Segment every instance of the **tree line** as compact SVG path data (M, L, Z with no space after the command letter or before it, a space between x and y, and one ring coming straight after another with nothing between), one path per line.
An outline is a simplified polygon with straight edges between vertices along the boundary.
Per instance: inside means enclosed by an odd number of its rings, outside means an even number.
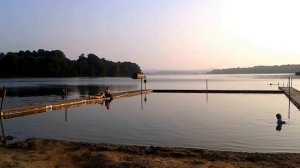
M253 74L272 73L292 73L299 72L300 70L300 65L298 64L295 64L291 65L284 65L266 66L257 66L245 68L237 68L219 69L213 70L207 73L212 74Z
M131 76L132 72L140 72L141 70L139 66L135 63L129 62L113 62L99 57L94 54L88 54L86 58L82 53L77 60L72 60L68 59L62 51L58 50L47 51L47 50L40 49L36 51L22 51L16 52L0 53L0 77L124 77Z

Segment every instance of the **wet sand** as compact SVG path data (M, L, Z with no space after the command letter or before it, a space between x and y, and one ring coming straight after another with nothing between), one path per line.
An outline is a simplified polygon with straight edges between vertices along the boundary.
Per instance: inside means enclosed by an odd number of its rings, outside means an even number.
M212 168L223 167L228 167L232 168L237 167L282 167L287 168L300 166L300 154L282 153L271 154L267 153L250 153L236 152L214 151L198 149L157 147L149 146L121 145L83 143L64 141L32 138L22 142L8 145L5 147L0 148L0 168L29 168L34 167L39 168L88 168L99 167L126 168L130 167L153 168L161 167L166 168L172 167L177 168L183 168L187 167L196 168L208 167Z

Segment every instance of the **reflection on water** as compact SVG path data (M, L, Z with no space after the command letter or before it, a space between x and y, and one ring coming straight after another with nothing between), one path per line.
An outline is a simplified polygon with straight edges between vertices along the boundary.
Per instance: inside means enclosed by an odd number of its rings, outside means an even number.
M111 99L107 100L104 101L106 102L104 102L107 109L109 110L111 101L113 100Z
M40 86L36 86L34 87L29 86L13 88L7 88L7 96L10 97L26 97L45 96L49 96L54 95L59 96L63 96L64 94L65 85L44 85ZM82 97L86 97L90 95L97 95L103 91L107 85L84 85L72 86L67 85L68 94L72 96L73 96L77 93ZM129 86L108 86L111 88L116 91L123 90L130 90L134 88L135 87Z
M67 114L68 111L67 110L69 109L65 108L65 121L67 122L68 121L67 116L68 118L68 112Z
M282 124L278 124L276 127L277 132L278 131L281 131L282 127Z
M144 101L146 104L147 100L147 94L145 92L144 97Z
M69 99L84 98L93 95L97 95L101 93L107 87L111 88L112 92L128 91L132 90L136 90L140 88L140 82L129 78L17 78L15 79L4 79L0 81L0 86L4 84L7 88L7 100L4 105L4 109L14 108L22 106L35 105L43 103L48 103L62 101L66 97ZM65 96L65 90L68 93Z
M141 105L141 109L142 111L144 107L144 103L148 102L147 101L147 94L149 93L142 93L141 95L140 93L140 98L141 102L140 100Z
M247 74L237 75L239 74L231 75L208 75L202 74L200 75L148 75L147 79L144 83L140 80L135 80L128 78L23 78L1 79L0 82L0 86L5 86L9 89L7 93L8 99L7 103L4 105L4 109L22 106L34 105L47 102L54 102L61 101L65 84L67 85L69 99L73 99L87 97L91 95L96 95L103 91L105 87L111 88L113 92L127 91L134 90L138 90L142 87L141 84L146 88L153 89L203 89L207 88L212 89L238 89L261 90L277 90L278 88L277 84L287 84L288 80L288 77L293 77L293 87L300 89L299 76L295 76L292 74Z
M278 113L277 115L276 113L277 123L276 130L279 131L283 130L282 129L282 126L288 123L285 122L287 121L282 121L282 118L280 113ZM291 111L291 97L289 97L288 100L288 112L287 117L288 115L288 120L290 120L291 116L290 117Z
M206 94L184 94L174 93L170 94L156 93L152 93L146 95L117 99L109 103L109 111L105 104L96 104L61 110L5 120L6 132L13 135L17 135L16 141L23 140L30 137L53 138L67 140L100 143L112 143L166 146L177 146L202 148L206 149L240 151L257 152L300 152L299 136L300 122L300 114L296 106L290 105L290 117L279 133L274 128L277 124L273 117L278 113L281 113L283 119L288 119L288 101L284 95L242 94L209 94L209 101L206 100Z
M299 136L300 124L300 114L298 109L286 99L285 95L241 94L173 94L152 93L123 99L118 99L111 102L107 101L102 104L91 105L75 108L64 109L56 111L6 120L2 128L2 134L16 135L18 140L23 140L31 137L52 138L79 141L109 143L138 144L147 145L193 147L209 149L257 152L300 152ZM33 105L46 102L54 102L100 94L107 85L114 92L133 90L141 89L141 81L123 78L47 78L45 79L5 79L0 81L0 85L8 86L7 99L4 105L5 108L27 105ZM147 76L147 83L142 86L153 89L206 89L206 79L208 79L207 88L212 89L261 89L274 90L279 86L268 84L286 82L286 76L257 75L185 75L183 76ZM280 128L280 132L274 129L277 125L273 118L277 113L281 113L283 118L288 120L286 125ZM293 86L300 87L299 79L293 80ZM64 94L63 89L67 90L68 95ZM64 88L67 83L67 89Z

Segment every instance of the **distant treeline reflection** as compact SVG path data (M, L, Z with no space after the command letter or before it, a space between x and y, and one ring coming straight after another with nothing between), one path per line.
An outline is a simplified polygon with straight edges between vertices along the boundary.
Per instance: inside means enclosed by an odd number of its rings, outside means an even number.
M109 76L112 77L131 76L131 72L140 72L141 70L137 64L129 62L113 62L99 57L94 54L88 54L86 58L82 53L77 60L72 60L68 59L62 51L58 50L49 51L41 49L37 51L22 51L16 52L0 53L0 77L105 77Z
M44 85L46 86L24 87L7 88L7 96L12 97L22 97L41 96L48 96L52 95L59 96L63 96L64 92L63 94L64 85ZM81 97L85 97L91 95L96 95L101 93L105 89L106 85L101 86L95 85L79 85L77 86L67 86L67 90L68 94L73 94L78 93ZM131 90L135 89L135 86L129 85L123 85L121 86L108 86L114 90Z

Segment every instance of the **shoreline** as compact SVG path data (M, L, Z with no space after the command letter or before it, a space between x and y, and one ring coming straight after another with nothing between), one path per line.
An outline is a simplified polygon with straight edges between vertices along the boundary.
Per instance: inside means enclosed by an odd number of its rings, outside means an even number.
M148 146L130 145L108 144L100 144L80 142L75 142L60 140L32 138L23 141L10 144L5 147L0 148L0 168L5 167L12 167L17 168L26 167L64 167L68 168L95 167L144 167L148 168L161 167L243 167L297 167L300 163L300 153L252 153L242 152L220 151L202 149L175 147L160 147Z

